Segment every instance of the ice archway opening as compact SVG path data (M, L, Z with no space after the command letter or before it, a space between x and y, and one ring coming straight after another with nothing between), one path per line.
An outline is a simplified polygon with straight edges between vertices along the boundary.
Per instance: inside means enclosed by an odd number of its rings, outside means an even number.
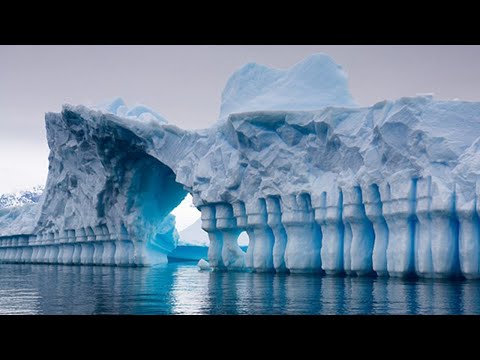
M73 111L66 107L61 114L47 113L46 122L50 153L50 167L46 186L54 191L47 191L42 201L35 233L38 234L34 243L39 246L38 262L95 264L100 265L150 265L167 262L167 254L175 248L178 238L174 217L171 213L189 193L178 181L171 167L149 151L151 145L134 131L121 124L119 119L89 111Z

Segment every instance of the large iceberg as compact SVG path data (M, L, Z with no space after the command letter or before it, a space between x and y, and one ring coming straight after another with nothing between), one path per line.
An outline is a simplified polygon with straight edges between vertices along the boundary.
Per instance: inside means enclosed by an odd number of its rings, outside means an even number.
M188 193L192 194L194 203L201 212L202 226L209 238L209 266L215 270L321 272L332 274L449 277L480 277L479 187L477 183L480 170L480 102L436 101L430 95L381 102L370 107L356 107L350 96L343 71L324 55L315 55L285 71L250 64L230 79L224 92L220 120L211 128L198 131L186 131L156 120L147 121L119 115L116 111L99 111L80 106L65 105L61 113L47 113L46 118L50 155L49 177L32 232L23 242L8 239L0 252L0 259L9 261L52 262L141 265L163 261L179 240L169 214ZM239 247L238 236L243 230L249 235L249 245L246 252Z

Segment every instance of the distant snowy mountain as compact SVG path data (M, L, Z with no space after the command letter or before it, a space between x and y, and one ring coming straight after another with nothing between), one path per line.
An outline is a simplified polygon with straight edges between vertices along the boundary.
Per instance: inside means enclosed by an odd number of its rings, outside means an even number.
M25 205L38 203L44 190L43 186L36 186L31 189L19 191L19 192L0 195L0 209L7 208L19 207Z

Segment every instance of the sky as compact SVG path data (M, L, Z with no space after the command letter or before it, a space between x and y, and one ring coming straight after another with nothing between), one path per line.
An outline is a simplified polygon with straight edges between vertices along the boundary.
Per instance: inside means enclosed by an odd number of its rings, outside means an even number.
M351 92L357 103L367 106L379 101L424 93L434 93L437 99L480 100L480 46L296 46L237 45L232 46L0 46L0 194L45 183L48 167L48 149L45 137L44 114L50 111L59 112L63 103L80 104L96 104L118 96L124 98L128 105L142 103L159 112L171 123L186 129L206 128L218 119L221 93L229 75L249 61L279 68L288 68L312 53L323 52L328 54L348 72Z

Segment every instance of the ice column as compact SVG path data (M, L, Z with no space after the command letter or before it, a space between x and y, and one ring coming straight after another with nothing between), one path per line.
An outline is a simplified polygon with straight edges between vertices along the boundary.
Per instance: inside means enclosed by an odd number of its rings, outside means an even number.
M216 225L217 229L221 232L223 240L222 258L225 266L230 270L245 270L245 254L238 245L238 237L241 231L237 226L232 207L231 204L221 203L215 205Z
M105 239L102 226L95 226L94 229L95 239L94 246L93 263L97 265L102 265L104 247L103 242Z
M81 262L81 255L82 247L80 241L83 241L85 238L84 234L81 234L78 229L77 230L73 230L74 236L73 252L72 259L72 263L75 264L80 264Z
M206 205L200 207L202 224L202 229L207 232L209 237L210 243L208 251L208 255L210 267L214 270L223 270L225 267L223 262L222 255L223 242L222 235L217 229L216 225L215 206L213 205Z
M315 200L315 221L321 226L322 234L322 246L321 251L322 269L328 274L335 275L344 273L343 260L344 226L342 219L343 199L343 194L340 189L336 188L329 192L323 192L321 196Z
M146 253L146 242L142 240L137 238L132 244L133 244L133 263L137 266L144 266L148 261Z
M247 250L245 257L245 265L248 270L254 270L254 259L255 237L254 232L252 227L248 226L247 221L247 216L245 208L245 203L238 201L232 204L233 212L236 219L236 223L239 230L245 230L247 233L249 238L249 242Z
M266 197L266 205L268 217L267 222L272 231L274 237L273 256L273 263L274 267L277 272L283 272L287 271L285 263L285 251L287 244L287 236L284 228L282 224L281 211L280 203L279 198L275 197Z
M466 189L457 185L456 190L456 211L459 222L459 252L460 268L463 276L469 279L473 279L480 278L480 242L479 217L477 212L478 202L478 185L472 189Z
M82 249L80 261L82 265L90 265L94 263L94 247L95 237L93 229L90 227L86 227L82 233L82 235L84 231L86 236L85 240L82 244Z
M87 232L86 234L85 228L80 228L75 232L77 235L77 242L81 249L80 250L80 256L78 260L78 264L82 264L83 265L88 263L84 260L86 260L87 254L88 249L87 248L89 244L87 244ZM91 265L91 260L90 263Z
M416 208L416 216L418 220L415 239L415 269L417 274L422 277L433 277L432 241L433 224L432 219L432 203L431 177L417 179Z
M45 245L48 241L48 234L46 233L42 233L40 238L40 242L41 246L39 246L38 253L38 258L37 263L46 263L45 256L46 251L46 247Z
M363 200L364 200L365 211L368 218L372 223L375 235L372 261L373 269L377 274L379 276L384 276L388 275L387 266L387 250L389 238L389 233L387 225L383 215L383 207L378 186L375 184L365 187L364 196Z
M64 260L65 244L67 240L68 236L68 232L65 230L61 230L59 236L59 249L56 261L56 263L61 264L63 264Z
M52 244L50 247L50 251L47 260L48 263L54 264L58 263L59 246L60 238L60 232L57 230L53 232L53 239Z
M117 236L117 240L115 244L116 249L115 252L115 264L118 266L125 266L131 263L131 257L130 250L131 252L131 247L129 243L129 236L126 228L123 223L118 224Z
M33 247L31 246L35 239L35 235L31 235L27 237L26 242L26 246L24 249L24 251L22 257L22 262L25 263L31 263L31 259L33 251Z
M321 235L317 233L313 213L309 196L306 194L298 195L286 195L281 197L282 220L287 236L287 244L285 254L285 262L287 267L292 273L311 272L321 272L321 266L320 252L321 242Z
M273 258L274 236L272 231L267 224L267 211L265 199L259 199L257 200L246 202L247 226L253 230L255 241L255 245L253 253L253 264L256 272L265 272L274 271Z
M35 240L33 244L34 245L32 251L32 255L31 259L32 263L36 263L38 260L38 251L39 247L38 245L40 241L41 235L39 234L37 234Z
M455 212L455 189L450 189L445 187L439 182L432 178L432 193L431 210L432 232L432 240L431 242L433 271L435 277L451 277L458 276L460 272L459 264L458 223Z
M67 230L67 237L64 245L63 246L64 248L62 262L64 264L72 264L73 257L74 247L73 243L75 242L75 230L71 229Z
M414 238L416 222L415 213L416 183L416 179L403 183L400 181L396 182L394 186L389 184L383 185L379 188L381 196L383 200L383 212L385 220L389 230L389 239L387 249L387 269L390 276L394 276L401 277L406 276L414 272Z
M44 258L44 262L46 263L50 263L50 259L52 251L52 245L54 242L55 235L53 231L52 231L48 233L48 239L45 253Z
M343 190L343 216L344 222L350 226L352 234L350 253L350 265L346 260L344 264L345 269L354 272L360 276L370 274L373 270L372 260L374 244L374 232L372 224L368 219L364 208L361 188L358 186Z
M105 265L115 265L115 245L114 241L112 241L108 227L106 225L102 225L102 230L104 237L105 240L103 244L104 244L104 250L102 256L102 264Z

